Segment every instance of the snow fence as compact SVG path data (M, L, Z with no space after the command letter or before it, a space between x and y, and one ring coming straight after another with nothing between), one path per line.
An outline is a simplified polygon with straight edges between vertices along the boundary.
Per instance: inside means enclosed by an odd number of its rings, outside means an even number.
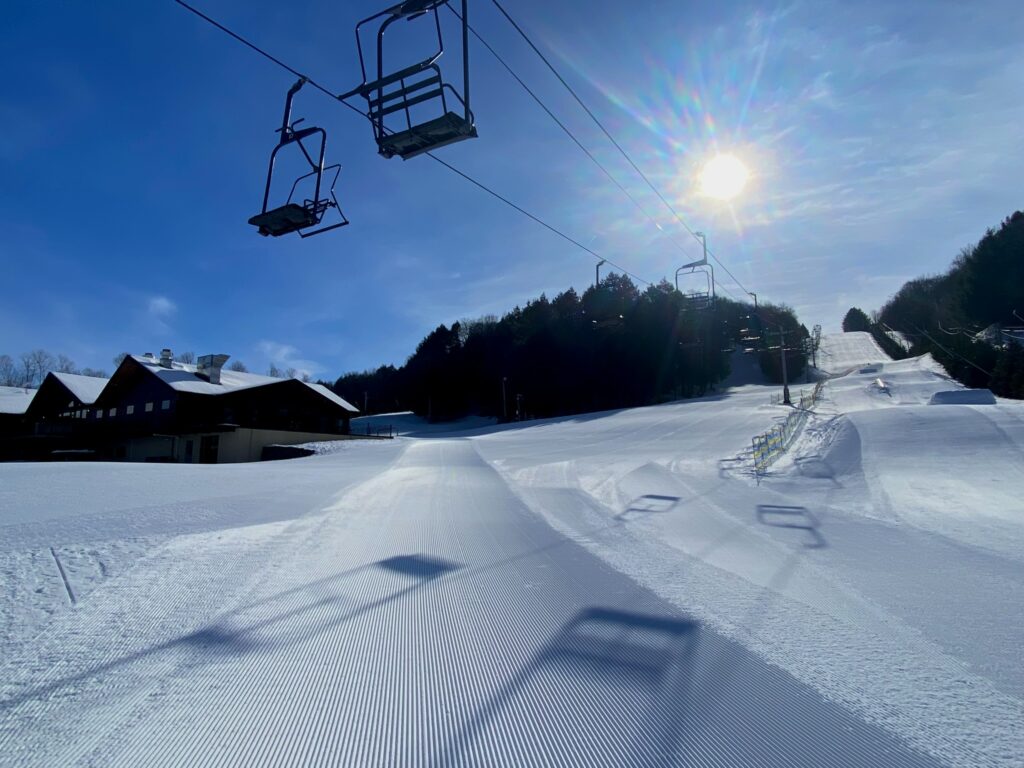
M752 438L754 470L758 476L765 474L770 466L787 451L806 422L810 411L820 398L824 383L823 379L817 383L811 392L802 393L798 404L792 412L788 414L784 421L776 425L767 432Z

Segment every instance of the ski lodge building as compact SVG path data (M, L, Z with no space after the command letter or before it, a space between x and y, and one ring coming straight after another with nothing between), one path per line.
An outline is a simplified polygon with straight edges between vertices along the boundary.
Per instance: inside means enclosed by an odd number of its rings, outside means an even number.
M93 458L109 460L208 463L259 461L268 446L289 445L322 440L335 440L350 433L350 419L358 410L323 385L223 369L229 355L205 355L195 365L176 362L167 348L157 357L150 354L126 357L109 380L50 372L26 408L22 433L8 438L4 456L35 460L51 458Z

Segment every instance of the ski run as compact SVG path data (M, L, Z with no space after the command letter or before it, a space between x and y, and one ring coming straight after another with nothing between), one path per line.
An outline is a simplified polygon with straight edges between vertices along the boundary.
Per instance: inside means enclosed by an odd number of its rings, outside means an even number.
M404 433L394 440L337 442L306 459L239 465L0 464L0 765L21 766L455 766L1024 766L1024 405L964 390L928 357L893 362L863 333L824 337L818 366L831 377L796 441L762 478L753 474L750 441L791 411L770 401L779 388L756 383L751 359L736 354L733 385L703 398L658 406L499 426L480 421L428 426L410 416L374 417Z

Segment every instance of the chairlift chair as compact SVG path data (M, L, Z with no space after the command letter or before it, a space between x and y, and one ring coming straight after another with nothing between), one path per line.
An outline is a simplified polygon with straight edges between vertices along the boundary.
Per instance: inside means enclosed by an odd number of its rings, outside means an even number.
M685 270L689 270L685 274L704 274L706 281L706 290L697 290L686 292L683 296L687 303L688 308L697 311L706 311L714 308L715 302L715 286L713 272L713 267L704 259L684 265L676 270L675 278L676 290L679 291L679 274Z
M449 4L449 0L406 0L359 22L356 28L357 47L363 79L362 84L338 98L344 100L356 94L365 98L379 153L386 158L397 156L408 159L422 153L477 136L469 101L468 27L467 0L461 2L463 94L444 81L438 61L445 51L439 9ZM393 23L402 19L411 22L432 13L435 24L438 50L429 57L415 64L393 72L386 72L384 58L384 34ZM360 33L361 26L382 18L376 37L376 78L367 80L367 68ZM419 104L440 104L440 115L424 121L414 120L411 108ZM387 125L385 118L396 113L404 113L404 128L394 130Z
M291 121L291 112L294 96L307 81L302 77L288 90L282 126L276 131L281 134L278 144L271 153L262 210L247 221L257 227L260 235L276 237L294 232L305 238L349 224L341 211L334 190L341 168L340 164L324 165L327 136L324 129L316 127L295 128L304 120ZM292 144L297 145L312 171L298 177L294 182L285 204L268 210L277 155L281 149ZM300 203L292 200L300 183L312 177L314 191L312 199L306 198ZM320 227L326 213L332 208L337 211L340 221ZM319 136L319 150L310 155L304 140ZM330 186L325 191L323 181L325 172L330 177Z

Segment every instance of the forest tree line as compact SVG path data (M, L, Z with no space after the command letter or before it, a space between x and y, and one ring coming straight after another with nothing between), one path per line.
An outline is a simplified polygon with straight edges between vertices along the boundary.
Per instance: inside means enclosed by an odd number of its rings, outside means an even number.
M990 228L976 245L963 249L946 273L910 280L868 321L868 328L888 354L896 358L930 353L960 382L971 387L987 387L1000 396L1024 399L1024 347L1002 331L1008 328L1024 328L1024 212L1018 211L1004 220L998 230ZM885 332L887 328L898 332L911 341L910 350L901 349Z
M404 365L342 375L333 385L336 392L369 414L408 410L433 420L449 420L473 413L505 420L539 418L650 404L704 395L714 390L729 373L730 352L745 345L761 355L762 367L769 376L780 377L780 352L762 351L763 325L793 331L795 337L806 338L807 333L788 307L762 305L755 314L753 306L719 298L712 309L701 310L664 280L641 291L628 277L612 273L580 295L571 288L550 299L543 295L499 317L489 316L436 327L420 343ZM787 358L791 380L802 374L805 362L802 352L791 352Z

